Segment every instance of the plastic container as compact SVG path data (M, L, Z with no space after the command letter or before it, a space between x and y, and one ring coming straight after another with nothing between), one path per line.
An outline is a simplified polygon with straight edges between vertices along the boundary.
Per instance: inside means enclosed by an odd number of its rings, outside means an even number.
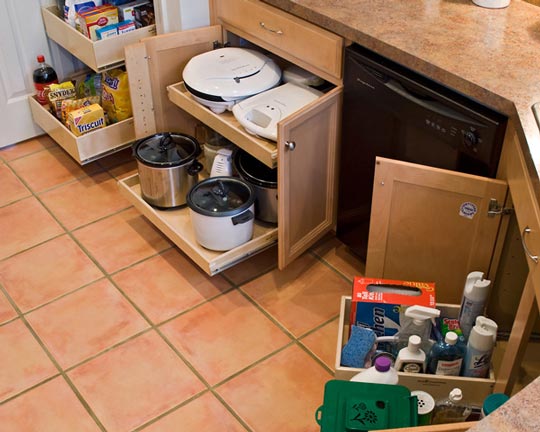
M387 357L377 357L373 366L351 377L350 381L357 382L384 384L398 384L398 380L399 378L396 370L392 366L391 360Z
M464 348L461 344L458 344L458 337L455 332L449 331L446 335L444 341L438 342L434 344L429 354L428 367L428 373L440 375L455 376L459 376L462 367L463 359L465 355Z
M462 375L467 377L484 378L488 376L490 367L491 359L495 341L496 334L493 333L493 329L489 327L485 327L481 324L482 320L479 320L480 324L475 325L472 330L467 344L467 348L463 366L463 370Z
M432 417L432 424L441 424L463 422L468 418L472 411L472 408L462 401L463 397L461 389L455 388L449 393L449 397L436 402Z
M486 8L504 8L510 5L510 0L472 0L473 3L479 6Z
M403 323L398 333L398 340L397 349L400 350L408 345L410 336L415 335L419 336L421 340L421 348L426 352L431 348L430 337L434 319L440 316L440 311L437 309L418 305L408 306L404 313L406 318L403 319Z
M484 401L482 407L481 417L483 418L490 414L509 400L509 396L503 393L495 393L488 396Z
M465 285L462 297L461 308L459 316L459 321L460 327L467 340L477 317L483 314L491 283L489 280L483 279L484 273L476 271L468 274Z
M38 102L42 105L48 105L48 101L46 97L44 92L46 87L54 83L58 83L58 78L56 73L53 67L46 63L43 55L38 55L37 57L38 67L34 70L33 74L33 78L34 86L36 90L36 98Z
M430 425L434 408L435 408L435 401L432 396L428 393L424 391L419 390L411 391L411 396L416 396L418 404L417 410L418 414L418 426L426 425Z
M398 372L419 373L424 373L426 369L426 353L420 349L421 341L420 337L416 335L409 336L408 346L400 350L395 362L395 368Z

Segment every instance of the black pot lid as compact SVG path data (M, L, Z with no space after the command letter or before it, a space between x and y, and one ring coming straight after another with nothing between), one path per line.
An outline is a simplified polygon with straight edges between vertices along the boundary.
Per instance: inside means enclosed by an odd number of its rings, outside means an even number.
M270 168L248 153L242 150L238 150L235 155L234 159L235 167L241 177L252 183L262 187L273 188L277 188L277 168Z
M250 185L242 180L234 177L211 177L193 186L187 197L187 203L190 208L196 212L204 215L217 217L228 216L234 216L246 210L253 205L255 198L254 191Z
M169 167L182 165L195 159L200 153L200 147L196 139L188 135L172 133L159 133L138 141L135 145L135 155L138 160L147 165L162 167Z

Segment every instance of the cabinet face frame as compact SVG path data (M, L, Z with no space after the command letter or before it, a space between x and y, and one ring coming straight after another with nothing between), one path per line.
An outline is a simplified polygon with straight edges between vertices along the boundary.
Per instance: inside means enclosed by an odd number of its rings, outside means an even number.
M278 161L278 195L283 193L284 199L278 199L278 225L277 229L279 268L283 268L329 231L335 224L335 200L337 196L335 177L342 88L340 84L317 100L278 123L278 140L276 144L268 142L270 163L275 164L276 154ZM130 80L130 89L134 111L136 136L140 138L159 131L175 131L187 133L177 125L188 124L192 129L198 120L215 127L221 133L235 140L240 134L245 136L240 146L257 157L260 139L252 137L232 121L224 121L199 104L194 105L176 91L182 83L173 83L175 76L180 82L182 68L192 56L212 49L214 40L222 41L227 29L217 25L156 36L126 47L126 59ZM280 150L286 140L295 140L299 143L297 153ZM321 186L307 194L314 183ZM314 162L312 166L307 165L308 160ZM175 97L180 98L175 107ZM182 247L180 239L177 244Z

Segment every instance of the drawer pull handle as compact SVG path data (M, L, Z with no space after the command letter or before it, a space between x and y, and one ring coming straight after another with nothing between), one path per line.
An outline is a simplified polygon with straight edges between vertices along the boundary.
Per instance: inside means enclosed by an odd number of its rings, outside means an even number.
M272 29L266 26L264 22L259 22L260 27L270 32L274 33L278 35L283 35L283 31L279 30Z
M286 141L285 144L286 149L288 149L290 151L294 151L294 150L296 147L296 143L293 141Z
M523 247L525 251L528 256L533 262L538 263L539 259L538 255L533 255L528 248L526 244L525 237L526 234L531 234L531 230L528 226L523 230L521 238Z

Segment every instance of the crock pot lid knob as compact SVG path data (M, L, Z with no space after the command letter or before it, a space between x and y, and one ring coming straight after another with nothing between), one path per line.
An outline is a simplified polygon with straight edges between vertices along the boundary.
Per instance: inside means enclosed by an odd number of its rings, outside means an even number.
M224 212L236 209L240 207L248 201L250 192L249 189L236 181L224 181L216 177L216 181L199 183L195 188L193 195L192 193L193 204L202 209L213 213Z
M143 140L138 146L136 150L137 154L143 161L156 164L171 163L180 163L196 156L198 144L191 137L180 135L173 135L168 133L154 135Z

